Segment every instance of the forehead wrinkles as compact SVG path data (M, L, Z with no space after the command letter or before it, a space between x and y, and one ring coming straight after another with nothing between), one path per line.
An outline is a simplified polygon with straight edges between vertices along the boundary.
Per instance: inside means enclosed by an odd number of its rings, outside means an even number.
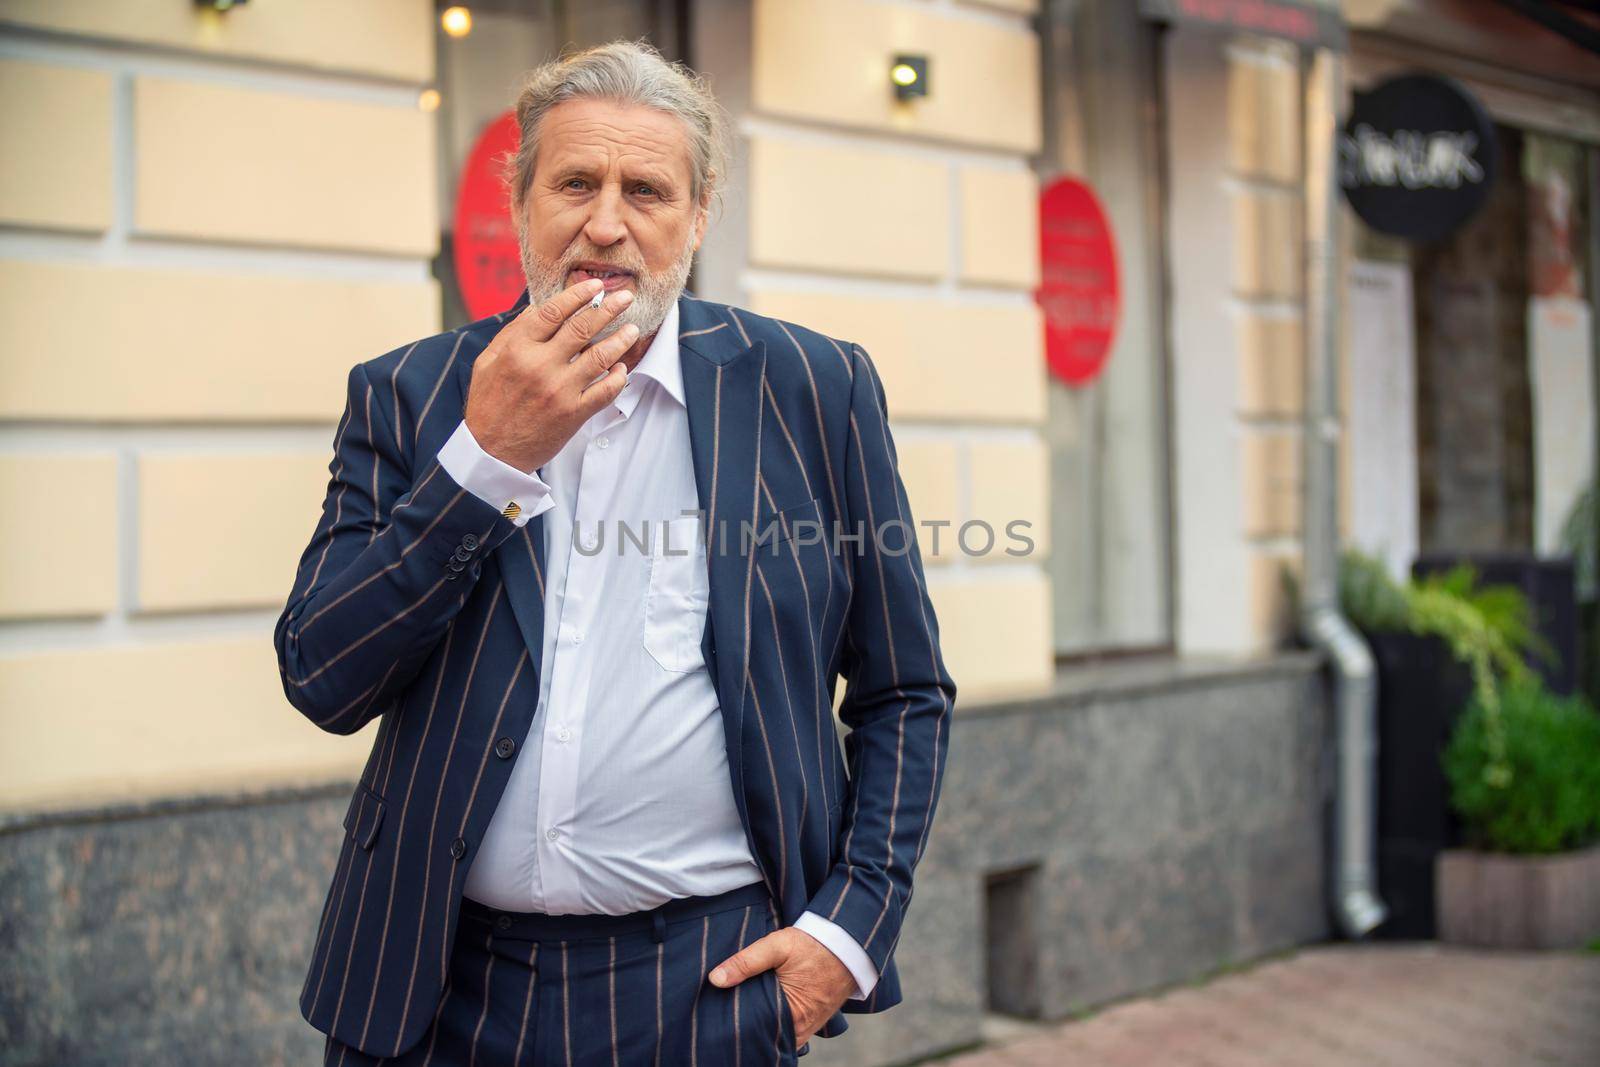
M680 182L686 181L689 170L686 136L675 128L677 121L667 116L652 117L648 120L621 123L590 115L569 117L546 116L546 125L540 132L541 154L551 166L581 165L609 170L618 166L656 170Z

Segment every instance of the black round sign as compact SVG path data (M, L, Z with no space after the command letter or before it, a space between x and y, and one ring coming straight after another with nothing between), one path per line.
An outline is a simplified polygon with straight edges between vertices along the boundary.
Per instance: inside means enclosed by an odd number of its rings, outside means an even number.
M1339 179L1350 205L1368 225L1382 232L1420 241L1432 241L1448 235L1470 218L1485 201L1495 177L1496 147L1492 122L1482 105L1457 82L1433 75L1415 74L1392 78L1369 92L1356 93L1353 110L1339 138Z

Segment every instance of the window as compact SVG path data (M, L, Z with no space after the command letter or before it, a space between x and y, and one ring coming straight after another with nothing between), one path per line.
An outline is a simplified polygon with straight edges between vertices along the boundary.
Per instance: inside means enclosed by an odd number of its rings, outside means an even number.
M1157 97L1157 27L1140 18L1136 5L1112 2L1063 5L1067 13L1045 21L1046 139L1044 182L1068 173L1091 183L1110 218L1118 257L1121 315L1111 353L1098 378L1086 387L1070 387L1052 377L1046 433L1051 459L1052 497L1050 569L1054 593L1054 632L1058 657L1170 647L1172 638L1165 339L1161 250L1161 173Z

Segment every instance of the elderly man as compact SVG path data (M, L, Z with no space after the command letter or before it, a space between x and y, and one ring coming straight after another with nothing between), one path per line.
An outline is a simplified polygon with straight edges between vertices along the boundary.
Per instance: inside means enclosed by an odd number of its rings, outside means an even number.
M791 1064L812 1035L844 1032L842 1012L879 1012L902 999L893 957L940 787L955 689L943 663L877 373L859 345L682 293L725 167L725 120L703 83L647 48L619 41L535 70L516 104L522 140L509 175L528 291L507 311L354 366L336 438L326 501L274 636L287 698L319 727L343 735L380 720L354 796L300 1004L305 1017L326 1034L330 1064Z

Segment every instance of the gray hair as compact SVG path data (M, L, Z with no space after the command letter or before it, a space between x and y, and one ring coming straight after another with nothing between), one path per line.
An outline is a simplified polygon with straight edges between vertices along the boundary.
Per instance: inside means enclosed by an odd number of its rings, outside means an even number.
M545 114L557 104L574 99L597 99L653 108L681 119L689 134L692 202L700 204L719 199L726 176L729 153L727 116L712 94L706 80L679 62L668 63L652 45L643 39L635 41L619 40L564 55L529 72L515 104L521 140L516 154L508 158L507 176L518 232L524 225L524 199L532 181L539 141L539 126Z

